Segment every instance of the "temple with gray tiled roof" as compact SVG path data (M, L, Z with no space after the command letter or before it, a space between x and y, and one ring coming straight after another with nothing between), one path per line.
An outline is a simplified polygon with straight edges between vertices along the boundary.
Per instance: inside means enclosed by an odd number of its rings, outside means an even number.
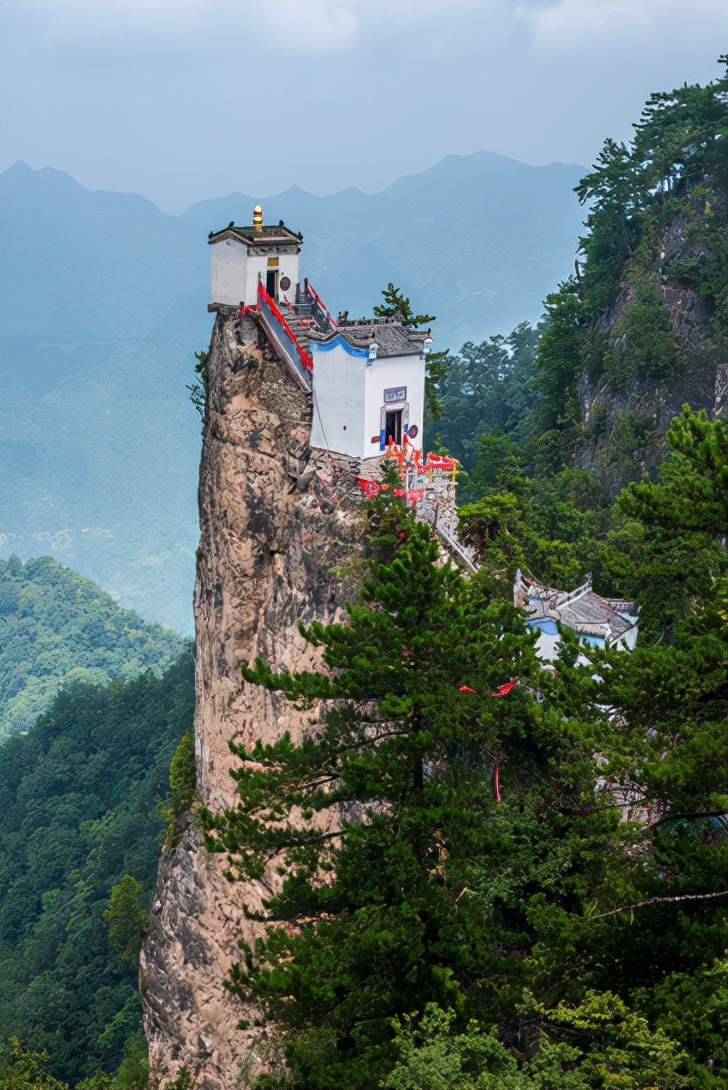
M408 459L407 495L413 497L419 517L431 523L443 546L469 571L478 571L477 558L458 540L454 473L423 473L422 444L425 391L425 356L431 342L430 333L407 328L397 316L350 319L345 312L336 321L307 278L299 281L299 257L303 237L280 222L274 226L264 226L262 208L255 206L252 226L231 225L210 235L212 301L209 309L237 307L241 318L255 321L288 373L312 395L310 446L356 459L363 474L377 474L382 453L396 450ZM559 622L589 641L628 647L634 646L637 629L634 603L603 598L593 591L590 577L574 591L562 592L524 578L518 571L513 600L528 612L528 623L539 629L538 651L542 658L555 658Z
M425 393L425 355L431 340L429 332L410 330L397 316L348 320L344 314L336 322L308 279L300 279L298 266L303 237L280 222L274 226L265 226L261 206L255 206L252 226L237 226L233 223L208 235L211 254L211 310L240 307L240 316L257 322L285 368L313 397L310 446L366 461L380 456L389 444L408 444L421 452Z
M294 288L299 279L299 255L302 244L302 235L287 228L282 220L275 226L264 225L262 209L257 205L253 213L253 224L245 226L236 226L232 221L226 228L208 233L208 244L211 248L211 305L233 306L257 304L258 284L262 283L269 295L277 300L280 293L284 296Z
M631 649L635 645L637 633L637 608L633 602L621 599L610 599L599 595L593 590L590 572L579 587L567 592L548 587L524 576L519 568L514 583L514 604L527 611L529 624L539 630L538 650L542 658L554 658L558 642L557 622L592 642Z

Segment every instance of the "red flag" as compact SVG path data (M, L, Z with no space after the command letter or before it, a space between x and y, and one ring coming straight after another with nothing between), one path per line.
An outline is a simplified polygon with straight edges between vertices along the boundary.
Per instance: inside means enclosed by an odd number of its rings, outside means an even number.
M361 477L354 477L357 483L364 494L368 498L372 498L376 496L380 490L380 484L376 481Z
M519 684L520 678L514 678L505 683L489 693L493 697L502 697L508 694L515 686Z
M428 452L426 457L425 466L427 468L450 471L454 468L455 460L447 456L437 454L433 452Z

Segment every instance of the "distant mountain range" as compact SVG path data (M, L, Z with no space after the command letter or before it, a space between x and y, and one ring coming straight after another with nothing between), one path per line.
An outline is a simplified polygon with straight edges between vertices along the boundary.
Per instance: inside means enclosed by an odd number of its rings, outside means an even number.
M17 164L0 175L0 254L4 292L0 300L0 556L30 557L48 553L101 584L124 605L186 633L191 630L191 592L197 534L196 499L199 423L185 389L192 376L193 353L209 341L207 233L230 222L248 223L257 198L235 194L196 204L179 216L168 216L140 196L86 190L63 172ZM410 296L416 311L436 314L435 347L455 349L539 316L543 297L570 272L583 216L572 190L584 170L574 164L533 167L483 151L466 157L450 156L421 174L405 177L375 196L351 188L322 199L295 188L261 201L267 221L282 219L305 236L301 265L334 312L369 313L389 280Z

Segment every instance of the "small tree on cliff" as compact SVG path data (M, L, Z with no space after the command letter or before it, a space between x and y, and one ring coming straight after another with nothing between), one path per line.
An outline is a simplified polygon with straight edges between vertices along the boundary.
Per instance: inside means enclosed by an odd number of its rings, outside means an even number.
M266 920L277 922L233 970L229 986L284 1027L287 1057L298 1087L372 1088L396 1062L391 1019L435 1003L519 1029L515 1005L528 976L524 959L533 940L523 908L532 895L576 897L576 875L588 871L584 845L613 821L582 806L592 797L593 764L573 743L565 744L525 683L540 670L521 618L509 603L492 599L486 583L465 580L448 564L442 565L428 528L414 521L388 491L367 505L376 531L364 585L344 624L300 626L309 643L323 648L327 673L275 673L262 661L243 669L244 681L279 691L300 707L312 709L312 722L298 745L287 735L273 745L231 746L242 763L234 772L240 798L237 809L202 816L208 847L228 854L231 874L267 881L275 864L283 884L268 898ZM517 676L523 681L500 699L498 688ZM398 528L392 544L392 511Z
M391 281L382 292L385 302L374 306L373 312L376 317L398 317L406 328L419 329L424 326L429 326L436 320L435 316L424 314L415 314L411 306L410 299L404 296L401 291ZM450 358L448 349L437 352L427 352L426 359L425 395L427 407L433 420L439 420L442 415L442 407L438 394L438 386L449 370Z

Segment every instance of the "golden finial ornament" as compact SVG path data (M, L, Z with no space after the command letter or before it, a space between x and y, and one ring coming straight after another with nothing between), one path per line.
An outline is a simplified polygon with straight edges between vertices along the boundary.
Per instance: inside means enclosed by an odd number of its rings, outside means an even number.
M255 205L253 212L253 225L254 231L262 231L263 223L263 211L261 205Z

